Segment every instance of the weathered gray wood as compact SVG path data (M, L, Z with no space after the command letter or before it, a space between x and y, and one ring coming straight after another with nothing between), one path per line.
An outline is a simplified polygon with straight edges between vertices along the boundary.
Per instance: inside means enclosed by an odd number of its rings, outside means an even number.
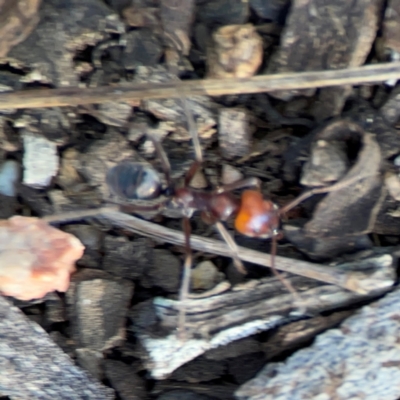
M38 325L28 320L18 308L12 305L4 297L0 296L0 394L8 396L13 399L48 400L58 399L67 400L77 400L82 399L106 400L115 398L112 389L107 388L92 378L85 372L76 366L68 356L57 346L52 341L46 332Z
M241 286L237 286L229 292L215 296L201 299L190 299L185 302L186 317L185 326L185 341L178 338L176 331L180 301L163 298L156 298L153 304L146 302L134 307L130 316L133 323L132 329L136 332L145 350L146 365L155 379L164 379L177 368L207 351L262 331L269 330L293 321L293 317L303 317L318 314L325 311L343 307L373 298L389 290L389 288L373 292L363 296L331 285L325 285L309 279L291 276L287 278L299 293L303 303L297 305L293 303L293 298L276 278L250 282ZM366 259L357 263L358 269L369 268L375 263L388 272L392 270L391 262L387 263L389 255ZM165 336L160 337L160 332L167 332ZM298 308L303 307L305 311Z
M400 318L399 289L380 300L360 310L355 316L351 317L338 328L330 330L320 335L311 347L299 351L283 363L270 363L252 380L243 385L236 393L236 398L242 400L332 399L343 400L357 399L372 400L378 399L393 400L398 399L400 395L400 369L398 368L400 356L400 349L398 345L398 333L400 329Z

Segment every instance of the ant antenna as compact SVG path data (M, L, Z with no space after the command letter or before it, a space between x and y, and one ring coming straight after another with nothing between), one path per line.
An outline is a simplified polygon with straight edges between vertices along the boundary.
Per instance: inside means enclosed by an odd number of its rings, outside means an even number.
M358 174L354 176L349 178L338 182L330 186L317 188L312 189L302 194L296 198L286 205L280 208L279 212L281 215L284 214L308 198L316 194L320 194L332 192L343 188L364 178L368 177L368 175L360 177Z

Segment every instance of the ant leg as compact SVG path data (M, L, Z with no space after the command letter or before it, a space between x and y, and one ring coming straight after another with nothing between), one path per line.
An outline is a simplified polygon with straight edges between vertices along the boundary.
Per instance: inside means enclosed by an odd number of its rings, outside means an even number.
M189 186L190 183L195 175L200 169L202 165L202 163L197 161L194 161L191 165L188 171L185 176L184 182L184 186L186 187Z
M366 177L366 176L361 177L359 176L353 176L353 177L340 181L330 186L312 189L300 195L300 196L293 200L285 206L281 207L279 211L280 215L284 214L308 198L316 194L320 194L332 192L341 189Z
M232 258L237 269L237 270L243 274L247 274L247 272L243 264L238 255L238 249L236 244L234 240L225 227L222 223L218 221L215 225L218 231L229 247L232 253Z
M270 266L273 273L275 277L279 279L281 283L282 283L292 296L294 300L294 303L300 307L299 309L300 313L304 314L305 310L303 306L302 305L303 301L298 293L287 279L284 278L278 271L275 266L275 258L277 251L277 237L273 235L271 245L271 261Z
M195 158L196 160L200 165L203 161L202 150L200 144L198 133L194 119L192 114L189 110L187 98L183 97L182 96L181 100L184 112L188 126L188 129L191 136L195 153Z
M234 190L246 188L251 187L255 187L256 189L260 189L261 185L260 179L253 177L250 178L242 179L237 181L220 187L215 190L215 193L221 194L222 193L230 192Z
M179 299L180 307L179 305L178 326L178 336L181 340L185 340L185 330L186 308L186 301L187 301L190 288L190 281L192 262L192 251L190 245L190 239L191 229L190 222L189 218L185 217L183 219L183 229L185 237L185 259L183 273L183 277L179 295Z
M188 107L188 103L187 98L183 97L181 98L182 106L185 115L188 126L188 130L192 139L195 155L195 160L191 166L185 177L184 183L187 187L195 175L201 167L203 162L203 158L202 151L197 130L195 122L193 116Z
M172 186L171 185L171 168L169 160L159 140L152 135L151 134L147 134L148 137L152 142L154 146L159 159L161 163L162 167L167 183L168 187Z

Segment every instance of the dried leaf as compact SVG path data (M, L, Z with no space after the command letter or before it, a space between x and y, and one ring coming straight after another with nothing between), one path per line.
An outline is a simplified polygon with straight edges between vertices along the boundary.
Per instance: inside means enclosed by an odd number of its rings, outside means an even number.
M7 220L0 221L0 292L5 295L14 297L21 300L29 300L42 297L55 290L65 292L69 286L70 275L75 269L74 263L83 255L84 247L76 237L50 226L38 218L15 216Z

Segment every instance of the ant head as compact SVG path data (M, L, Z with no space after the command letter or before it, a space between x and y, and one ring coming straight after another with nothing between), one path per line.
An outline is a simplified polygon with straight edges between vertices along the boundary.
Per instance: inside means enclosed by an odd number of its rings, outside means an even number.
M247 190L242 193L240 208L235 220L235 227L238 232L248 237L265 238L273 237L277 235L280 221L278 207L270 201L264 200L261 193L255 190Z

